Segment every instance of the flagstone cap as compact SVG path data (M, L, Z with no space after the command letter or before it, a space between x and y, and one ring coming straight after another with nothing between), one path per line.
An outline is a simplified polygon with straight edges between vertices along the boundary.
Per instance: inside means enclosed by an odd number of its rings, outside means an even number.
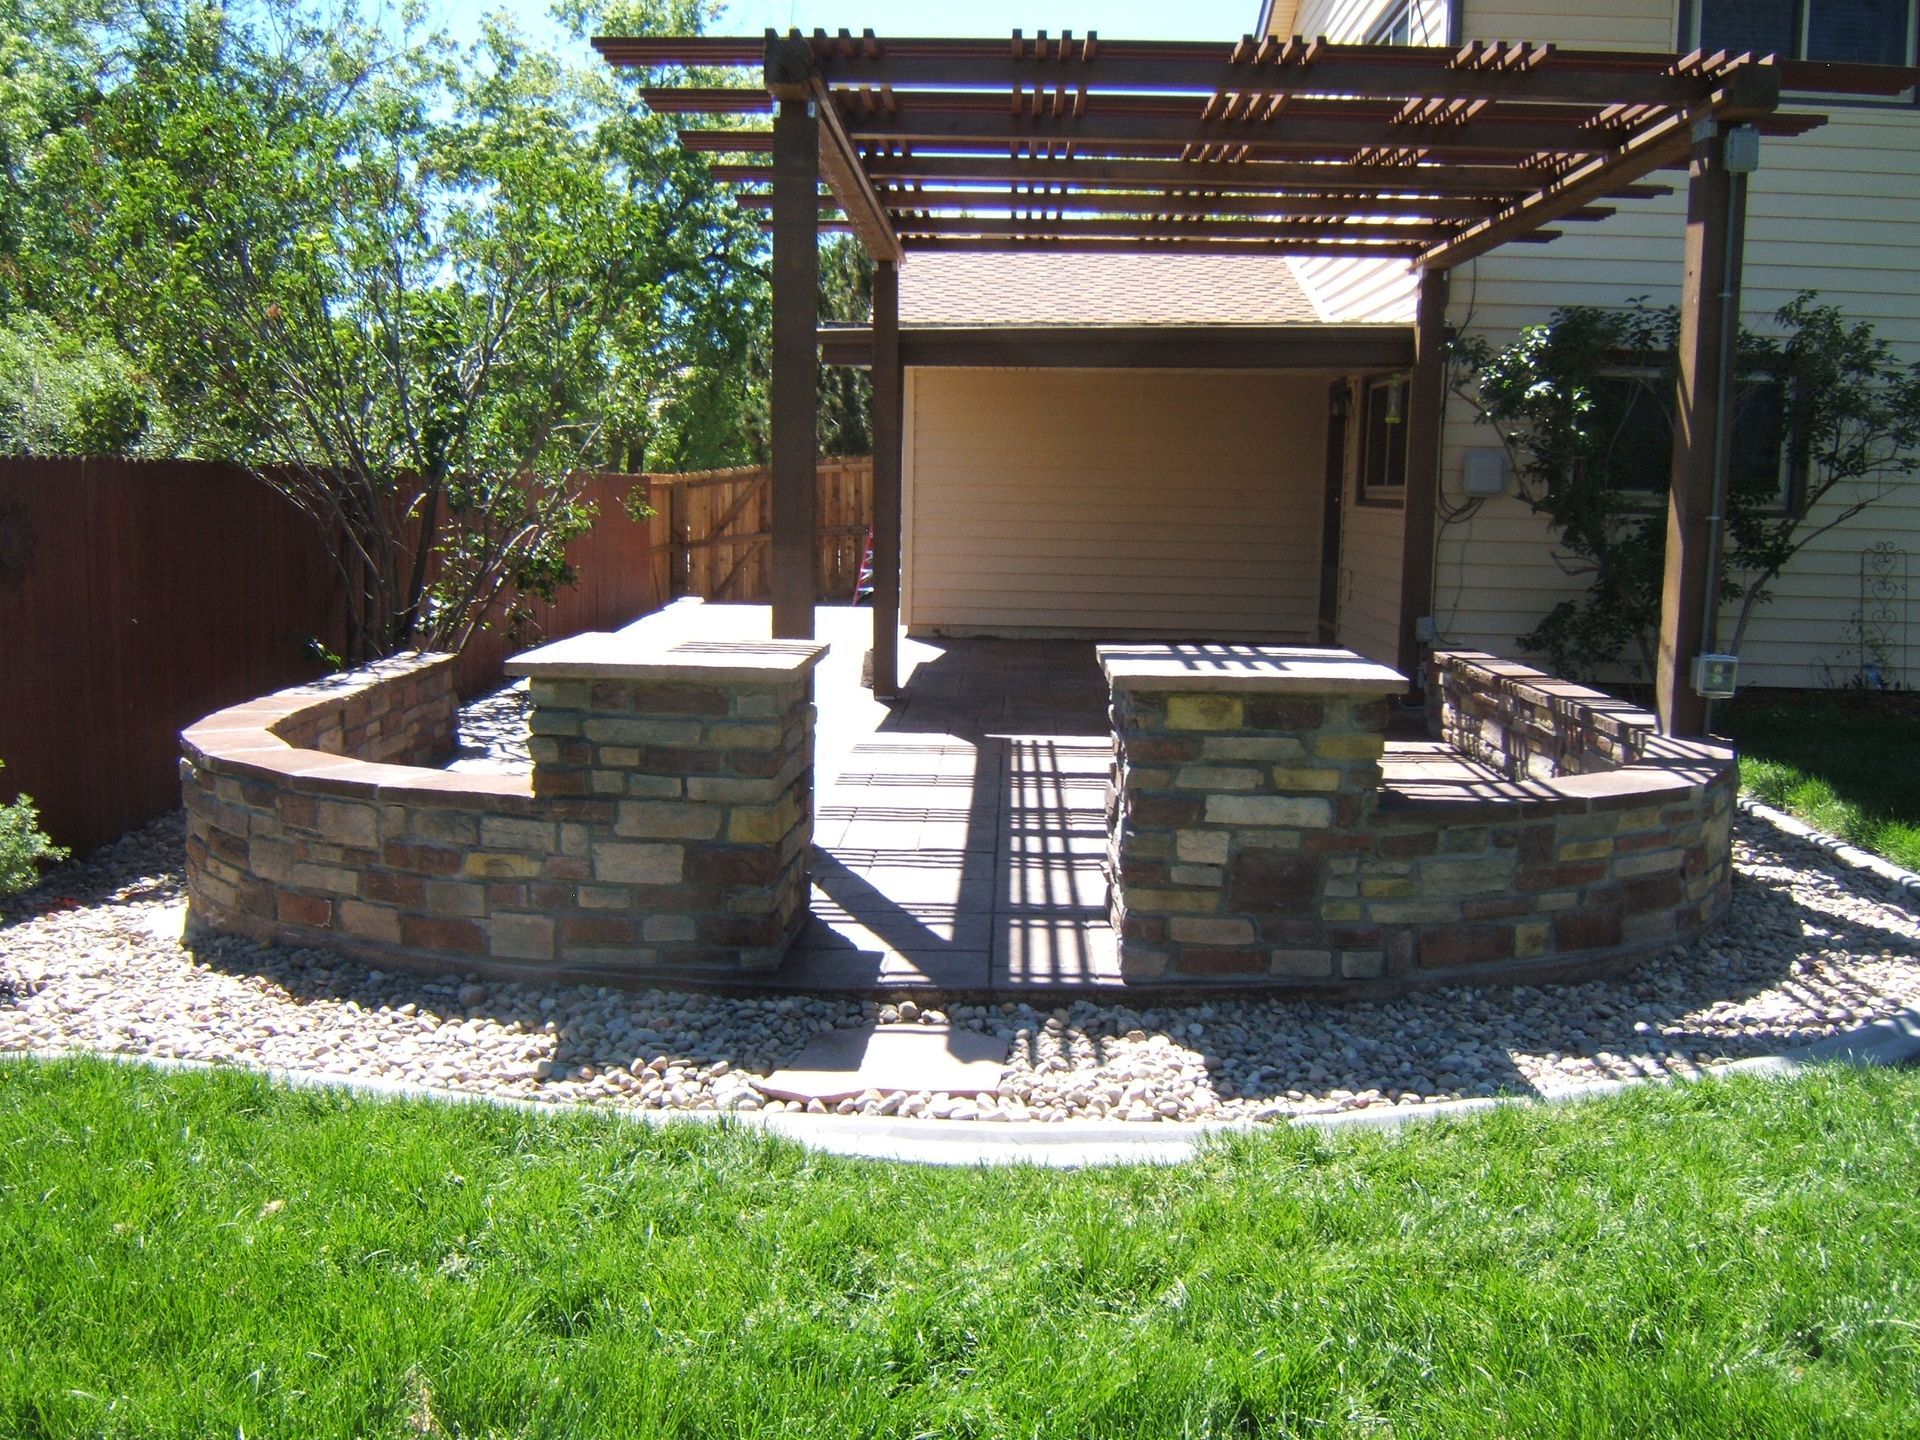
M1410 684L1402 674L1346 649L1244 644L1128 644L1099 645L1097 651L1102 670L1114 690L1149 691L1381 695L1405 692Z
M783 682L807 676L830 649L825 642L745 637L734 624L706 623L712 612L702 605L675 604L617 632L587 632L511 657L504 665L506 674L552 680L583 678L718 683Z

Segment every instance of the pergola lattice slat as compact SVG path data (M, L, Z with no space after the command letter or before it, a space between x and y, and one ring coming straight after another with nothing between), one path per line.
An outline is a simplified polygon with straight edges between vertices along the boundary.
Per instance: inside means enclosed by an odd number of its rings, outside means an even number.
M876 260L874 327L864 342L845 341L875 366L876 504L875 691L896 690L900 369L925 341L899 331L899 261L918 251L1332 256L1405 262L1421 272L1409 383L1407 482L1399 611L1400 667L1413 674L1432 588L1432 537L1445 397L1442 357L1450 269L1505 243L1553 238L1550 222L1609 215L1608 203L1669 194L1648 175L1686 164L1689 202L1678 413L1696 418L1676 435L1657 692L1663 729L1696 735L1702 713L1684 668L1703 643L1689 631L1708 584L1702 542L1723 457L1704 437L1731 355L1723 315L1737 313L1744 178L1731 173L1728 133L1737 125L1789 136L1825 123L1821 115L1781 108L1783 92L1893 96L1920 83L1920 71L1727 55L1567 50L1524 42L1475 42L1455 48L1342 45L1297 36L1212 45L1014 33L1006 39L886 39L844 30L833 36L605 38L593 42L611 65L696 73L643 94L663 114L721 117L678 132L688 150L738 157L714 169L728 183L773 186L741 203L768 209L774 256L773 465L776 635L810 635L818 232L852 228ZM1201 337L1106 336L1112 363L1245 364L1252 352L1230 325ZM941 352L950 363L1005 363L1004 337L989 332ZM706 70L760 66L759 84L734 89L704 84ZM1085 361L1088 338L1062 332L1044 339L1064 363ZM1258 353L1283 366L1294 345L1271 335ZM724 121L773 113L773 127Z

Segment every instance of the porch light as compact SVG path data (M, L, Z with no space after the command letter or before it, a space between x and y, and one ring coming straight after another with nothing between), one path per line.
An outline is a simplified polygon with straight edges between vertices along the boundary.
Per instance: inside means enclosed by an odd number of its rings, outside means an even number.
M1387 388L1387 405L1384 420L1387 425L1400 425L1403 421L1403 396L1406 379L1404 375L1395 375L1389 382Z

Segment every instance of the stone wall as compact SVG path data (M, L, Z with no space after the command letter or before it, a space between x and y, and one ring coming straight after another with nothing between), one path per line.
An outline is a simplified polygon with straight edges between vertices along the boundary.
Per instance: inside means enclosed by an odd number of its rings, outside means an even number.
M1599 691L1559 680L1524 665L1477 651L1440 652L1431 657L1432 682L1428 687L1430 729L1464 755L1490 765L1511 778L1550 778L1607 771L1640 762L1658 729L1654 715Z
M195 924L279 943L329 946L367 959L501 975L640 978L773 968L805 920L806 862L811 840L812 671L823 646L723 646L717 654L660 630L580 637L519 658L510 667L532 677L532 777L421 768L452 748L452 659L428 655L389 662L215 714L183 733L190 914Z
M1572 762L1596 769L1541 775L1537 760L1510 774L1428 747L1387 745L1387 694L1405 686L1396 674L1343 653L1243 647L1209 665L1156 663L1147 652L1208 647L1105 647L1101 656L1112 686L1117 765L1111 852L1112 910L1124 975L1141 981L1246 983L1378 993L1424 984L1556 978L1611 972L1695 934L1723 912L1729 896L1733 762L1725 748L1667 740L1610 708L1585 716L1568 690L1535 673L1567 734L1584 734ZM1632 733L1629 764L1601 769L1593 757L1616 723ZM1517 666L1501 677L1518 687Z

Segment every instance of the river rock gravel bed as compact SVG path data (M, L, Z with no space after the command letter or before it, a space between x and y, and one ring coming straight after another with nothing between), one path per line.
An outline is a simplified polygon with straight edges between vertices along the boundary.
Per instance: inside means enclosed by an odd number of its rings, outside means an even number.
M1691 1073L1804 1044L1920 1004L1920 916L1808 844L1746 815L1736 825L1736 892L1731 917L1703 942L1648 963L1623 980L1566 986L1439 990L1388 1002L1225 1001L1180 1006L955 1004L949 1010L815 997L732 998L571 985L507 984L370 969L322 950L264 947L225 937L183 944L182 820L176 812L49 874L38 890L0 906L0 1050L88 1050L305 1071L515 1097L650 1109L749 1110L796 1104L765 1100L751 1082L792 1058L818 1029L884 1020L952 1024L1000 1036L1010 1056L998 1098L868 1092L831 1109L956 1119L1125 1119L1145 1122L1260 1119L1507 1093L1553 1094L1595 1080Z

